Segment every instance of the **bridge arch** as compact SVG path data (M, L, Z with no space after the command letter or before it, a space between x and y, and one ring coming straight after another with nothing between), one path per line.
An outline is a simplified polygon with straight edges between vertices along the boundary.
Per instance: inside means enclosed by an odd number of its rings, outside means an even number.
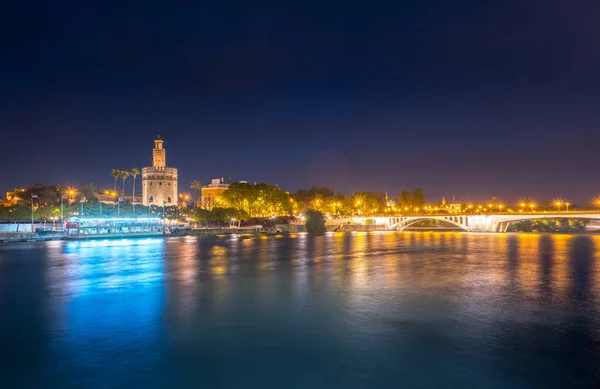
M441 221L445 223L453 225L465 231L469 231L468 226L459 222L460 219L457 217L434 217L423 216L417 217L405 218L399 221L395 224L390 227L398 231L402 231L407 228L421 221L426 220L432 220Z

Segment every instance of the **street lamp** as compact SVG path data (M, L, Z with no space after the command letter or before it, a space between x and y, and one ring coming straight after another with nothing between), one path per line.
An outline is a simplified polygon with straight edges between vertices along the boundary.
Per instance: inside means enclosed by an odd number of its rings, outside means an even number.
M38 198L38 195L36 194L31 193L31 232L34 232L34 203L33 199L35 198Z
M77 193L76 189L72 187L68 188L67 189L67 193L69 196L69 200L72 201L73 201L75 196Z
M554 203L557 208L559 213L560 213L560 209L562 205L562 202L560 201L555 201L555 203Z
M80 204L81 208L80 217L84 216L83 215L83 204L86 200L85 196L84 198L83 196L81 200L80 199Z
M61 211L61 222L63 225L64 227L64 207L63 203L64 201L64 197L65 197L63 193L61 193Z

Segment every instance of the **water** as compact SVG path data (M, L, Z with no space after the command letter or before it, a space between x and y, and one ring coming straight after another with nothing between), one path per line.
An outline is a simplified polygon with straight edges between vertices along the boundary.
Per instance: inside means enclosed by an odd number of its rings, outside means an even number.
M237 239L211 237L18 244L0 246L0 380L2 388L484 388L597 388L600 382L600 236L463 234L465 233L369 233Z

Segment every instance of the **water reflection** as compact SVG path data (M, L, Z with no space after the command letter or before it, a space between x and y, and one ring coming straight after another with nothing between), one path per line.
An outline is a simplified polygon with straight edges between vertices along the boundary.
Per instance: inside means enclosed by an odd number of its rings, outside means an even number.
M319 237L297 234L268 238L251 236L178 238L122 241L58 242L18 246L0 246L0 341L12 357L3 361L1 374L8 387L197 387L237 387L259 384L263 387L323 387L455 387L568 388L587 387L600 380L600 333L600 272L597 236L481 234L416 232L412 233L333 233ZM266 365L271 373L263 374Z

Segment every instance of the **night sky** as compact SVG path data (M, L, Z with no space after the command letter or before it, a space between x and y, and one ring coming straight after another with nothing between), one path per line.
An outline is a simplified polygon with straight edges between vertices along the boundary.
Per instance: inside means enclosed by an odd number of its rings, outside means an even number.
M386 191L395 196L403 189L421 188L431 200L455 194L459 200L498 198L509 201L528 196L540 200L559 196L581 204L600 194L600 2L594 0L479 0L388 2L256 1L67 1L5 1L0 7L0 124L3 146L0 155L0 191L41 183L83 184L93 182L102 187L112 187L111 169L150 166L153 140L159 133L165 141L168 165L180 168L180 187L186 189L194 178L206 183L212 178L270 182L291 191L314 184L349 193L358 190Z

